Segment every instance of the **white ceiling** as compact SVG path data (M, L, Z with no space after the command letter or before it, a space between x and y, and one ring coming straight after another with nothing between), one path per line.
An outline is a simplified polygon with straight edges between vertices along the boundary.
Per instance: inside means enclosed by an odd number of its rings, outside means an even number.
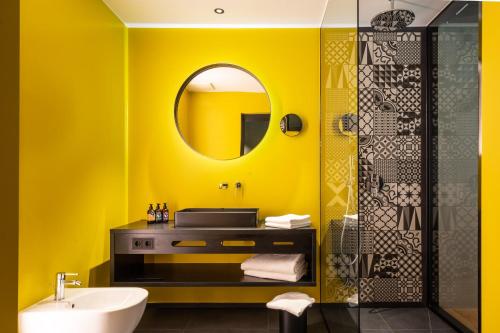
M103 0L120 19L129 27L204 28L245 28L276 27L320 27L323 20L323 26L334 27L357 27L357 0L189 0ZM414 11L416 18L412 26L427 26L450 1L444 0L395 0L395 8L405 8ZM360 26L369 26L372 17L380 12L390 9L390 2L386 0L359 0L359 6ZM223 8L226 13L219 15L214 13L214 8Z
M329 0L324 15L322 26L325 27L357 27L357 0Z
M323 16L327 0L103 0L128 27L219 27L224 28L257 27L319 27ZM226 12L221 16L214 13L214 8L223 8Z
M193 92L242 92L265 93L265 90L261 84L255 78L245 71L231 67L217 67L206 70L200 73L191 80L187 86L187 90Z

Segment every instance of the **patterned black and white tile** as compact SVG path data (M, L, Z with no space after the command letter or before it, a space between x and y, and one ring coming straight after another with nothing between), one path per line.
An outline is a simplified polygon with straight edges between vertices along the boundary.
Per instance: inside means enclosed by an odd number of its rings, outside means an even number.
M424 221L422 213L423 147L423 129L424 121L422 72L423 68L422 49L424 42L420 30L393 33L360 32L359 67L360 88L359 105L359 180L361 256L360 263L360 298L362 302L421 302L423 295L422 264L422 229ZM466 152L453 152L458 157L466 156ZM446 188L440 191L453 190Z

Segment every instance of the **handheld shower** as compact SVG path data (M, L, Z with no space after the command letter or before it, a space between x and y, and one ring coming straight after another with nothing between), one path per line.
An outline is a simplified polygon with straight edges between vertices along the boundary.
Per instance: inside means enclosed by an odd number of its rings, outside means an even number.
M353 189L354 183L353 178L354 162L354 158L353 154L349 154L349 174L347 182L348 191L347 198L346 207L344 216L342 229L340 241L340 251L343 256L343 248L344 240L346 229L348 224L351 225L355 223L357 228L357 216L349 215L353 199ZM356 137L358 133L358 118L357 114L351 113L346 113L340 117L339 124L338 124L340 133L347 136L350 144L352 139ZM350 266L355 264L358 258L358 253L353 260L346 263Z
M353 194L354 190L353 188L355 184L353 177L354 177L354 155L350 150L349 159L349 170L347 183L348 190L345 213L344 215L340 243L340 251L343 256L343 247L346 230L348 225L350 230L356 230L357 234L358 222L357 206L355 215L349 215L349 214L354 196ZM346 135L350 146L358 135L358 118L357 114L351 113L342 114L338 124L340 133ZM351 306L358 306L358 294L357 292L346 299L347 303ZM350 257L343 262L350 267L358 263L359 253L357 253L351 262Z

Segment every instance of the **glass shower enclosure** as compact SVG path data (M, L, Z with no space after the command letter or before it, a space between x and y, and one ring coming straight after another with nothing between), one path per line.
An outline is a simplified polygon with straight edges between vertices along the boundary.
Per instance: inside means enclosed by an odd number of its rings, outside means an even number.
M393 12L394 16L378 15L383 7L389 11L391 2L384 0L329 0L321 29L321 309L330 331L352 333L371 328L366 311L375 308L401 308L410 307L429 308L461 332L480 332L480 326L480 167L480 18L481 4L476 1L443 1L437 2L395 1L396 9L411 9L411 14L403 10ZM391 29L373 29L370 21L376 21L381 25L393 22Z
M357 23L357 2L350 0L329 0L320 31L321 45L321 236L321 306L323 315L330 331L342 333L354 333L359 331L358 271L359 259L358 200L358 110Z
M480 199L479 195L480 173L480 134L479 130L480 110L480 3L472 1L457 1L450 4L430 25L428 30L429 64L429 143L430 191L429 201L430 241L429 259L430 275L429 283L430 287L429 304L431 308L445 318L462 332L478 332L480 328L479 254L480 236Z

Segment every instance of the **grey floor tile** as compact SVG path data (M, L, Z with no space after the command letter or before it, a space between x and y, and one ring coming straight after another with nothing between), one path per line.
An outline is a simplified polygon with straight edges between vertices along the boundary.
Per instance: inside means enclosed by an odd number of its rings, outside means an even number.
M437 315L431 311L429 311L430 323L432 331L433 330L441 330L450 329L452 328Z
M201 309L203 308L187 309L164 308L158 307L148 307L135 333L279 333L279 315L277 311L260 308L235 308L231 309L219 308ZM433 313L429 312L424 308L392 308L360 309L332 307L324 307L323 312L330 325L330 329L336 333L357 333L358 310L360 311L361 325L361 332L366 333L430 333L432 328L432 333L453 333L449 326ZM308 310L308 333L329 333L324 323L320 307L316 306Z
M385 309L380 309L360 308L360 325L361 329L372 330L385 330L390 331L390 327L379 312L387 310Z
M147 330L183 329L185 328L189 318L188 313L186 309L165 308L155 307L148 307L145 312L136 330L142 331Z
M425 330L430 330L430 326L428 313L426 308L392 308L385 311L381 311L380 313L383 318L387 323L392 330L408 330L412 329Z
M193 329L240 329L263 330L268 330L268 322L267 309L237 308L239 309L193 309L190 313L190 317L186 326L186 330Z
M324 306L323 309L323 313L326 320L331 331L337 333L357 333L358 326L358 309L354 308L347 308Z

